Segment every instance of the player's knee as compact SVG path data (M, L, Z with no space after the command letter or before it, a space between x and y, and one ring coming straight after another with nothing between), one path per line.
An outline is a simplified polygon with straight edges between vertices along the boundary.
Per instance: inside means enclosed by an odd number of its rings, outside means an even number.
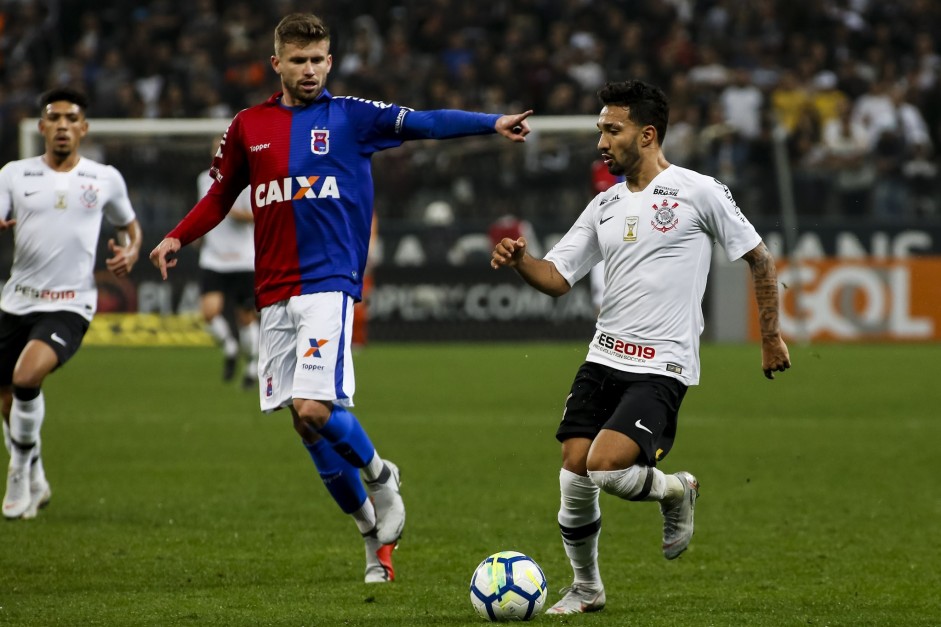
M628 500L642 500L650 490L650 476L648 467L638 465L634 465L628 468L617 470L588 470L589 477L601 490Z
M28 367L22 367L18 364L13 373L12 384L14 388L40 388L45 377L48 373L40 369Z
M298 419L307 426L316 430L321 429L326 423L330 417L332 409L331 405L323 402L307 399L293 399L293 406ZM296 426L295 428L300 432L300 428Z

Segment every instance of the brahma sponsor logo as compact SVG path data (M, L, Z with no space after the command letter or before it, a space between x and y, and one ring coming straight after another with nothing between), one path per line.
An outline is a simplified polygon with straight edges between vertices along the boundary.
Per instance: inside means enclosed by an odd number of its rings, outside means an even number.
M253 194L256 206L260 208L273 203L294 200L332 198L339 199L341 196L335 176L325 176L314 175L310 176L300 176L271 181L256 186Z
M19 294L25 297L40 300L57 301L72 300L76 298L76 292L73 290L64 290L58 291L43 289L39 289L18 284L14 286L14 293Z
M634 361L642 361L652 359L656 356L656 350L652 347L639 344L619 339L602 332L599 335L596 341L597 345L603 352Z

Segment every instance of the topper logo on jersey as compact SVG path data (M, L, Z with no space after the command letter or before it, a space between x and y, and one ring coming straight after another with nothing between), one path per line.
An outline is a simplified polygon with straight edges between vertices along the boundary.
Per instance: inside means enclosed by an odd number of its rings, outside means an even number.
M654 218L651 222L651 226L658 231L665 233L677 226L678 220L674 210L680 205L676 201L670 205L668 200L665 198L659 206L656 204L652 205L655 212Z
M321 354L319 349L330 341L326 339L321 340L315 339L309 339L310 348L307 350L303 356L304 358L313 356L311 357L321 358Z
M313 154L322 155L328 154L329 150L329 130L323 129L311 129L311 151Z
M304 199L333 198L337 199L341 197L335 176L314 176L300 176L271 181L258 185L254 191L254 199L257 207L263 207L272 203ZM318 189L314 186L323 179Z

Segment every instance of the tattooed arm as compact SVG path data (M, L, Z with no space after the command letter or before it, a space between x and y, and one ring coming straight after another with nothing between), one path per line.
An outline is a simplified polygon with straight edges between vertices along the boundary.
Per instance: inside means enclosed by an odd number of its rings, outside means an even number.
M779 322L779 304L776 269L774 259L763 242L743 256L750 266L755 292L761 337L762 357L762 368L767 378L774 379L774 371L782 372L791 366L787 347L781 336Z

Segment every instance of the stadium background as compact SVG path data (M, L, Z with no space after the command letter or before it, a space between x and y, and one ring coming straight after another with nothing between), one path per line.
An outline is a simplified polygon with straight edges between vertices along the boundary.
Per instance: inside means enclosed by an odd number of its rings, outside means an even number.
M0 18L0 156L5 161L38 151L19 141L19 124L36 115L34 100L47 87L69 83L91 93L92 132L83 150L123 171L145 232L147 252L195 201L195 176L207 166L210 136L114 136L96 131L96 120L206 119L210 129L278 89L268 63L273 25L289 10L312 10L325 16L333 31L334 68L328 86L333 93L392 101L418 109L459 108L497 112L534 108L536 116L583 116L570 132L539 132L523 149L489 138L409 144L375 157L376 209L380 222L371 331L372 339L582 339L589 335L594 312L586 284L556 302L534 293L509 273L491 273L486 265L489 225L507 214L532 224L540 249L547 250L593 196L595 90L606 80L642 78L663 86L672 102L671 121L664 148L669 161L713 175L726 183L783 264L786 332L811 339L939 339L941 226L937 150L941 136L941 7L932 2L687 1L655 2L532 0L486 3L434 1L265 2L109 2L30 0L3 3ZM101 312L141 311L145 317L100 316L89 342L205 343L192 312L196 304L196 251L188 249L170 284L161 284L147 264L137 267L132 283L116 282L101 272ZM745 264L729 266L718 258L706 304L708 340L741 340L753 336ZM6 276L12 256L12 235L0 236L0 276ZM849 132L838 133L842 116Z

